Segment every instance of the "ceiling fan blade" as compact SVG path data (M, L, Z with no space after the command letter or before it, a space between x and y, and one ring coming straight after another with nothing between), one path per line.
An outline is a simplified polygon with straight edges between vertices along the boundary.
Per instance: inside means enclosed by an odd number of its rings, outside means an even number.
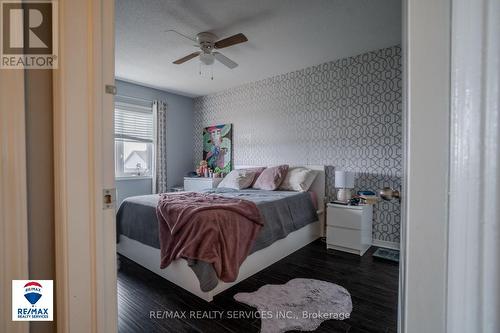
M181 64L194 58L200 54L201 52L199 51L197 52L195 52L188 55L173 62L175 64Z
M224 65L231 69L233 69L238 66L238 64L225 56L222 54L218 52L213 52L214 55L216 59Z
M216 49L220 49L248 41L247 37L243 34L241 32L237 34L221 40L217 41L214 45Z

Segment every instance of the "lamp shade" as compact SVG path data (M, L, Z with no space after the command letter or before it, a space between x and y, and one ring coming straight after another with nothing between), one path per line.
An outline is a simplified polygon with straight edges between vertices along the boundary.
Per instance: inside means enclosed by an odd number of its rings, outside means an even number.
M338 188L354 188L354 175L352 172L342 171L335 171L335 187Z

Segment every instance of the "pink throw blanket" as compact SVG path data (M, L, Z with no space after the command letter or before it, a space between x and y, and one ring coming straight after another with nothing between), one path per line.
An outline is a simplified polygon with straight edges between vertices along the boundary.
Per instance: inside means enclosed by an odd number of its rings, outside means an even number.
M167 267L172 261L180 258L201 260L205 262L212 263L219 279L225 282L231 282L236 280L240 266L246 258L257 235L263 225L259 211L255 203L245 200L223 197L218 195L189 192L182 193L161 193L156 211L159 223L159 231L161 254L161 268Z

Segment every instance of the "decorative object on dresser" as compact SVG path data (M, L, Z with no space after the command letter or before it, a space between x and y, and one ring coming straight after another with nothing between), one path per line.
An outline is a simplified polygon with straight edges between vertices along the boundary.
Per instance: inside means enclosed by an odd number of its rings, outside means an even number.
M187 191L197 192L208 189L215 188L216 188L223 178L196 177L184 177L184 190Z
M373 205L363 205L353 206L328 203L327 206L327 248L353 253L362 256L372 244L372 229Z
M337 193L337 200L346 202L351 199L351 189L354 188L354 175L352 172L342 171L335 171L335 187L339 189Z
M361 203L364 204L375 204L379 201L379 197L377 196L375 192L369 190L366 190L362 191L358 191L358 195L361 200Z

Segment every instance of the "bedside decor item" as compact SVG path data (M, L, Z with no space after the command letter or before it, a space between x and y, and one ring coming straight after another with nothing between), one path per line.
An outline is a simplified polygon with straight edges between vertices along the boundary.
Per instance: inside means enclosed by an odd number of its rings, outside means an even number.
M401 199L400 192L389 187L385 187L379 191L379 193L380 197L384 200L389 201L393 199L397 199L397 200L401 201Z
M327 203L327 215L326 240L328 249L333 249L360 255L361 257L372 244L372 229L373 205L360 205L356 206L348 205L342 205Z
M379 200L379 198L375 192L368 190L364 190L366 191L358 191L357 193L360 199L362 204L376 204Z
M220 177L224 177L222 176L223 172L223 169L222 169L218 167L216 167L213 171L213 176L217 178Z
M274 314L281 313L291 314L284 317L275 315L261 317L261 333L279 333L298 330L303 331L312 331L318 328L323 321L330 319L343 320L349 318L352 310L352 302L350 293L340 285L324 281L313 279L297 278L289 281L285 284L281 285L268 284L261 287L255 292L247 293L239 293L233 296L235 300L256 308L261 313L270 313ZM324 314L323 316L314 315L319 313ZM306 317L303 313L311 315Z
M205 160L209 169L213 170L218 167L224 174L228 174L232 169L231 163L232 159L232 124L224 124L220 125L210 126L203 129L203 160Z
M354 175L352 172L344 171L335 171L335 187L339 189L337 193L337 200L342 201L347 201L351 199L351 189L354 188Z

